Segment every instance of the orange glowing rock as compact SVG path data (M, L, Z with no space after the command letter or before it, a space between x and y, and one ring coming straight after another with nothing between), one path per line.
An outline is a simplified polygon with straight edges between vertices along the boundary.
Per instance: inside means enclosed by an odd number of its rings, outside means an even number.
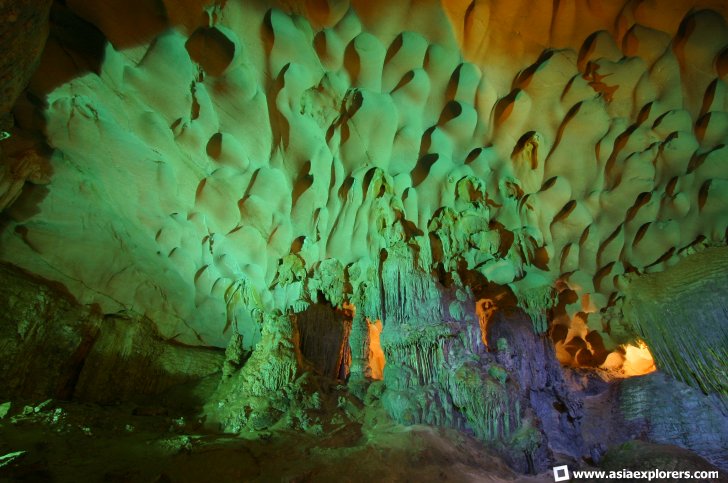
M380 335L383 328L381 320L375 320L373 323L368 320L369 342L369 363L371 370L371 378L375 380L382 380L384 367L386 363L385 357L380 342Z

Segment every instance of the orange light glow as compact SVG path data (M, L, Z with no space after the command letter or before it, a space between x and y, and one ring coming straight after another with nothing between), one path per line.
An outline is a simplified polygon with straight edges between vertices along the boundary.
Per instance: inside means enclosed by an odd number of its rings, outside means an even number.
M346 318L351 319L355 316L356 312L356 306L350 302L348 301L344 301L341 305L340 310Z
M611 353L607 358L601 368L616 372L619 376L628 377L637 376L647 374L656 370L654 360L648 347L644 341L638 340L636 345L630 344L621 345L619 349Z
M654 360L646 343L640 339L633 343L619 345L612 349L604 346L602 336L587 324L588 313L579 313L571 318L564 316L554 320L552 324L551 333L557 358L563 366L580 368L585 367L598 368L609 372L614 377L629 377L647 374L656 370Z
M484 345L488 348L487 337L487 327L494 313L496 312L497 308L493 300L487 299L479 299L476 304L476 313L478 316L481 333L481 337Z
M384 367L386 363L385 357L380 342L380 336L382 329L382 322L376 319L373 323L367 320L369 337L369 364L371 371L371 378L377 380L382 380Z

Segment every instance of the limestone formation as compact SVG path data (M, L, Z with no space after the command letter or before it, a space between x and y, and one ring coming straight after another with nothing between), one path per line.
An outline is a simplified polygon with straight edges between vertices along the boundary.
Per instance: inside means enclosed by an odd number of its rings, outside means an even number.
M320 294L334 305L353 300L361 289L383 283L377 267L384 250L409 250L420 273L476 271L492 282L510 287L541 333L559 299L573 292L574 300L561 306L563 324L579 315L608 352L629 341L611 331L605 315L625 297L626 280L636 274L661 271L696 247L726 242L723 152L723 46L728 32L721 14L708 10L657 12L630 3L620 11L573 6L530 13L528 27L497 4L460 10L449 3L418 10L375 9L355 3L322 17L301 4L268 8L231 1L208 10L195 22L151 28L146 39L123 38L123 28L108 23L104 13L80 1L74 11L97 26L108 39L98 70L79 75L52 89L40 79L56 74L60 60L45 60L15 116L26 133L39 128L38 116L45 117L47 143L54 149L45 159L5 164L18 180L53 181L43 189L31 189L6 213L12 221L2 234L2 259L64 284L83 303L98 303L106 313L126 309L153 319L163 335L190 344L226 346L233 317L249 348L257 342L262 326L247 311L302 311ZM381 318L369 292L359 300L366 317ZM504 25L529 34L507 46L502 37ZM18 181L3 183L5 205L20 195ZM240 285L255 293L253 305L231 295ZM398 30L396 21L381 22L385 15L407 20L410 30ZM615 29L588 31L615 19ZM47 99L39 108L27 105L31 97ZM191 18L192 6L173 15ZM349 283L330 287L331 277ZM68 48L61 35L51 41ZM541 16L555 21L547 30Z
M392 424L422 424L468 431L519 472L543 472L558 462L597 464L607 450L592 435L602 402L627 419L610 419L609 429L624 423L633 432L611 432L605 440L613 446L642 435L653 443L682 445L724 469L728 460L705 444L663 427L666 415L637 401L659 384L684 383L685 413L700 408L717 433L711 441L725 443L728 388L728 257L728 6L719 0L598 2L310 0L108 1L72 0L53 3L50 34L35 76L0 80L12 88L12 126L0 142L0 262L20 287L29 286L18 269L69 293L11 304L28 315L2 337L8 395L65 397L102 402L134 396L164 394L179 383L195 383L220 370L223 375L203 406L208 426L249 436L296 430L314 438L351 426L375 427L367 408L383 408ZM26 350L55 353L50 359L13 367ZM47 376L33 380L44 364L55 366ZM619 382L658 369L660 376ZM129 377L106 377L122 366Z

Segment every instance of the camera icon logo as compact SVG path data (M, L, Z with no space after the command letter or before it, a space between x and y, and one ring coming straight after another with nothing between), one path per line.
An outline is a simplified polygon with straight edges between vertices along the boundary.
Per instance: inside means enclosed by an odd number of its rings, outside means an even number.
M570 479L568 467L566 464L561 466L555 467L553 469L554 477L554 481L557 482L566 481Z

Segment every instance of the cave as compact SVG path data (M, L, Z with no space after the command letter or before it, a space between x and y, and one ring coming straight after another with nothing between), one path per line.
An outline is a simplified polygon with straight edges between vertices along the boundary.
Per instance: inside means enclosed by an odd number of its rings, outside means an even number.
M728 3L718 0L512 0L6 0L0 2L0 395L0 481L80 482L607 481L728 481Z

